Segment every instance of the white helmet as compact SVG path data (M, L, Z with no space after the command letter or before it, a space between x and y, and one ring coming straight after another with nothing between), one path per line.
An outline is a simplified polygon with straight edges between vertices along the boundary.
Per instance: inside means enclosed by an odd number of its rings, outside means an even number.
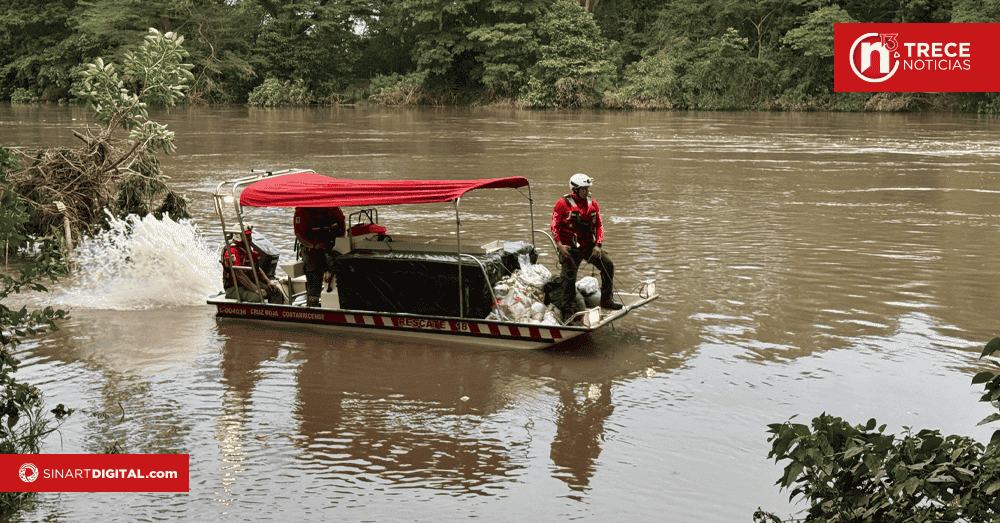
M570 188L573 189L580 187L588 187L593 185L593 179L589 176L582 173L578 173L573 175L570 179Z

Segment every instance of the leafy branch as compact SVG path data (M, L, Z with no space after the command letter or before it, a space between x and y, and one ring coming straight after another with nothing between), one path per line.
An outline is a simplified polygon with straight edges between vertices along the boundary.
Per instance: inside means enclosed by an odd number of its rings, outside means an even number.
M73 132L85 145L75 148L15 149L24 168L11 175L11 188L35 209L32 232L46 235L53 226L66 231L66 239L92 233L104 224L107 216L123 217L129 214L143 216L151 212L159 216L168 213L175 218L187 217L186 202L167 187L155 153L171 154L175 149L173 133L164 125L149 119L148 106L170 106L180 102L193 79L192 65L183 62L189 53L182 46L184 38L178 34L150 29L141 45L125 53L121 70L99 58L82 68L75 93L89 103L98 124L97 131ZM128 132L128 139L116 137L120 129ZM157 208L154 201L162 198L163 203Z
M812 420L811 426L788 422L769 425L771 451L768 457L788 462L777 484L790 491L790 498L803 497L811 503L806 521L849 522L913 522L996 521L1000 514L1000 430L995 431L989 443L984 445L967 436L942 436L938 430L920 430L915 433L908 426L901 437L884 433L885 425L878 426L874 418L863 425L853 426L842 419L824 413ZM989 402L996 407L1000 401L1000 374L984 370L973 377L972 384L984 383L985 393L980 400ZM980 359L994 355L1000 348L1000 338L994 338L983 350ZM982 420L979 425L1000 420L1000 414L994 413ZM1000 367L993 359L990 364Z

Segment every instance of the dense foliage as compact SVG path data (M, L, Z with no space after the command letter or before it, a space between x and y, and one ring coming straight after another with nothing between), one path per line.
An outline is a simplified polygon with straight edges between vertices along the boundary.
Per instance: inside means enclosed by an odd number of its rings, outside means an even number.
M20 103L74 100L83 64L97 61L120 62L128 46L139 43L149 27L185 36L195 76L188 99L209 102L253 102L261 105L368 101L387 104L483 103L507 102L530 107L571 107L731 109L864 109L872 95L833 94L832 64L833 24L839 22L1000 22L1000 3L975 0L620 0L281 0L59 0L9 0L0 12L0 84L0 99ZM908 94L900 104L883 98L869 109L926 107L947 100L959 108L991 112L1000 110L1000 98L993 92L947 97Z
M957 435L943 436L936 430L920 430L915 433L908 427L901 437L884 433L885 425L876 428L877 422L873 418L864 425L853 426L842 419L824 413L812 420L811 426L789 422L770 425L772 449L769 456L788 463L778 484L783 488L790 489L792 498L801 496L810 503L805 521L826 522L974 522L997 521L1000 516L1000 430L996 430L986 446L971 438ZM1000 374L983 370L974 376L972 384L984 384L984 393L980 399L1000 409ZM1000 351L1000 338L995 338L982 350L981 359ZM760 511L754 516L757 521L780 521L776 516ZM1000 420L1000 413L993 413L979 423L984 424ZM996 361L989 360L993 366L1000 367Z
M78 147L29 149L14 148L24 168L11 171L8 177L9 187L32 209L32 234L44 234L53 226L65 229L66 242L72 244L72 237L91 234L104 225L108 216L121 218L130 214L169 214L176 218L186 217L186 202L167 187L156 153L170 154L174 149L174 134L166 126L149 119L148 106L171 106L182 100L193 78L191 64L183 63L189 52L183 47L184 37L171 32L163 33L150 28L141 45L128 47L123 51L121 67L100 58L80 68L74 92L92 108L98 126L73 134L84 143Z
M65 318L66 312L48 307L41 310L29 310L25 307L11 309L11 296L24 291L46 291L42 281L48 279L54 281L64 271L58 251L58 236L32 237L25 231L30 219L30 211L8 186L7 176L21 167L12 152L0 145L0 243L3 247L6 265L9 256L30 249L38 250L33 259L17 265L15 275L0 271L0 454L39 453L42 439L59 426L43 410L43 403L40 391L35 387L17 380L14 376L20 362L11 353L25 337L56 328L55 320ZM24 493L0 492L0 516L5 516L20 507L30 495ZM52 410L56 422L71 412L61 404Z

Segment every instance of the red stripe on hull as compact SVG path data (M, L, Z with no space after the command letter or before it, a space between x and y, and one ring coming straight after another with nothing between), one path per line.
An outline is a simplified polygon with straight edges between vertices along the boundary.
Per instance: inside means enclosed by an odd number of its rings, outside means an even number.
M216 303L218 316L252 319L263 319L289 323L303 323L375 328L389 332L467 336L494 339L501 343L507 340L514 342L536 342L540 347L574 337L575 333L568 336L559 328L476 321L467 321L408 316L349 314L318 309L239 303Z

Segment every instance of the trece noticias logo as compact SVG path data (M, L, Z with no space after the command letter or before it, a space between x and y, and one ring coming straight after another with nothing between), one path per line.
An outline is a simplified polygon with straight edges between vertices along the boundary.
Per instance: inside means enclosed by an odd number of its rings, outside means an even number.
M1000 78L990 56L999 42L1000 24L834 24L835 92L1000 92Z
M854 41L850 55L850 63L853 71L862 81L879 83L889 79L897 72L901 63L898 42L896 38L898 34L892 33L888 34L882 33L866 33Z

